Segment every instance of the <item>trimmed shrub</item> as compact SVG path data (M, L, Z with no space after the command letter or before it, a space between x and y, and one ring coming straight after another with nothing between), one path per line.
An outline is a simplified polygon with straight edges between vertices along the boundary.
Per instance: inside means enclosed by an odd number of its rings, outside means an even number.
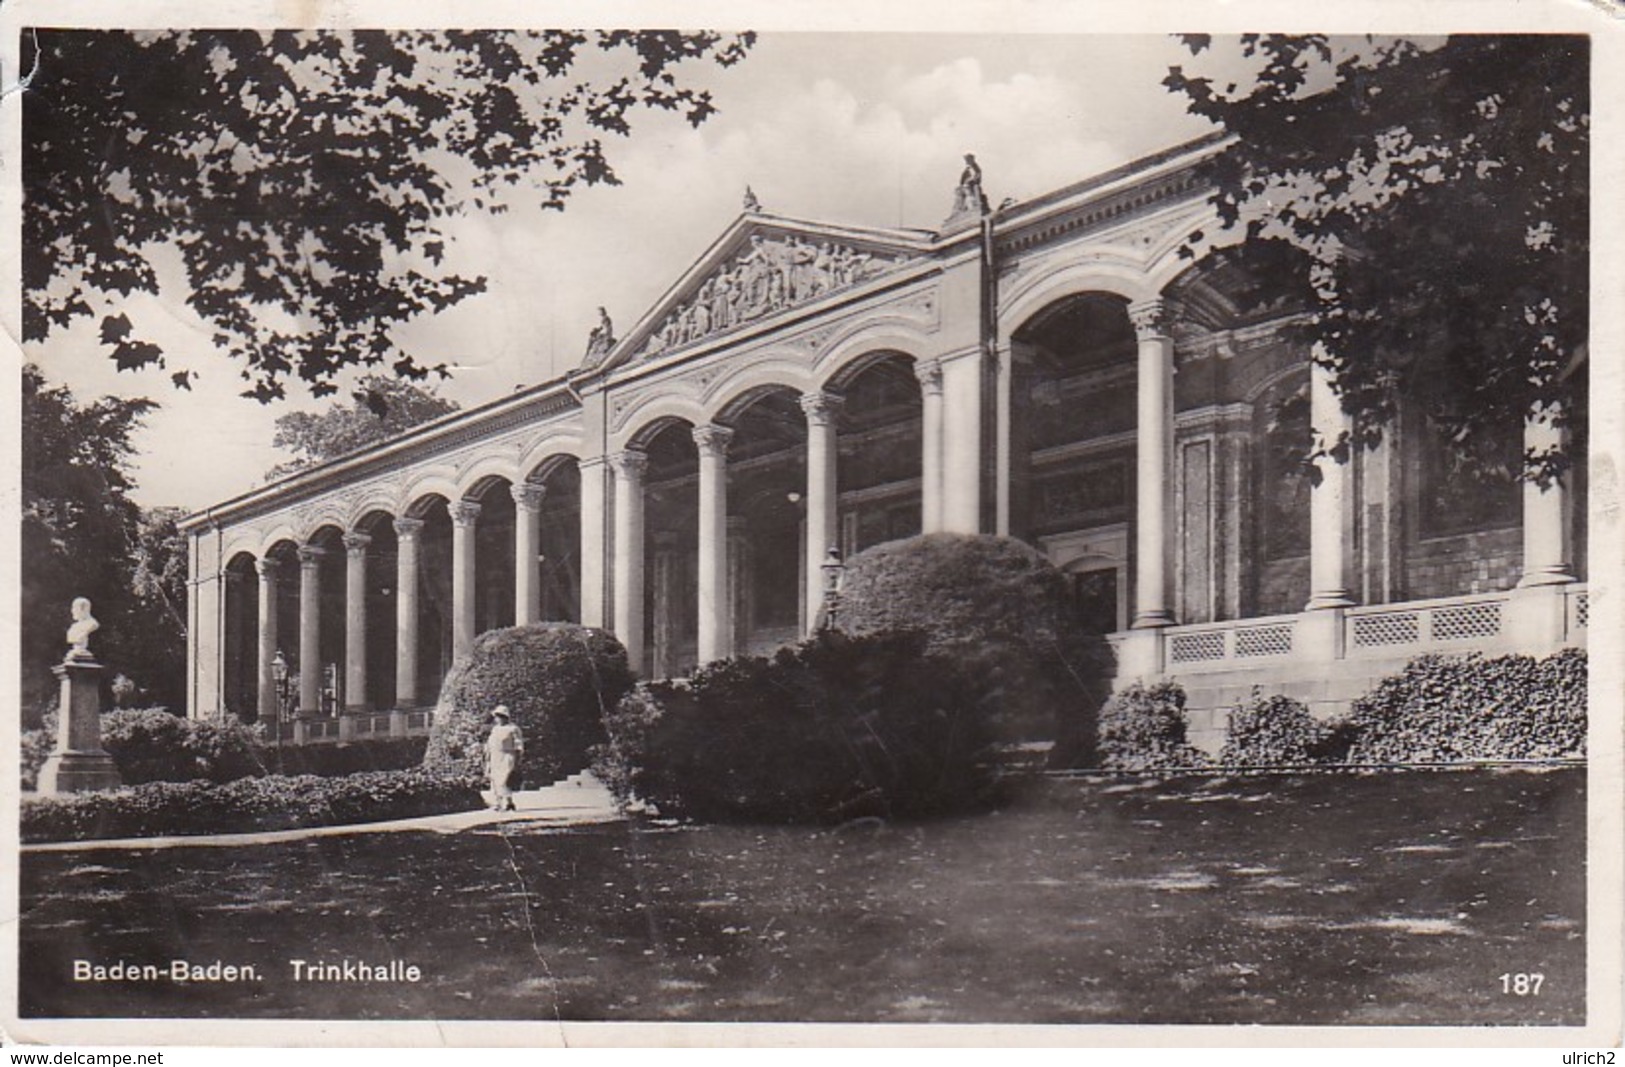
M213 721L188 719L161 709L116 710L102 714L102 744L113 759L125 784L132 785L156 781L179 782L201 779L216 782L226 782L267 773L267 753L260 739L249 726L233 720Z
M53 748L59 726L54 708L45 715L42 727L22 731L20 738L20 789L30 791L37 789L39 773Z
M1210 765L1211 759L1187 741L1188 725L1184 709L1186 694L1178 683L1164 682L1148 687L1136 681L1113 695L1101 710L1099 748L1101 766L1107 769L1135 771Z
M476 809L484 805L477 781L408 769L331 778L270 776L244 779L222 784L200 781L176 783L158 782L113 790L24 798L21 805L21 836L24 841L74 840L267 831L373 822Z
M1302 766L1325 760L1331 731L1328 726L1316 720L1303 703L1287 696L1263 696L1255 690L1249 701L1229 710L1226 738L1217 762L1226 767Z
M970 808L990 797L992 737L978 685L956 663L925 653L926 637L913 632L857 636L824 631L801 645L780 650L773 658L736 658L701 667L690 679L641 685L621 701L608 721L610 740L597 754L593 769L619 797L653 802L663 814L712 821L835 822L863 816L914 817Z
M836 622L853 635L915 629L927 634L929 652L954 660L988 680L1002 740L1055 739L1068 762L1088 762L1095 732L1094 711L1109 694L1110 658L1103 641L1085 638L1074 622L1067 579L1044 555L1021 541L1002 537L936 533L880 544L854 556L846 566Z
M362 741L334 744L287 745L267 748L267 761L276 773L289 776L308 775L331 777L358 773L404 769L419 766L425 753L428 739L424 737L373 738Z
M565 623L540 623L485 632L477 638L467 660L445 678L422 765L438 773L478 777L485 772L484 744L491 727L491 709L505 703L524 735L525 745L520 771L527 784L544 785L587 767L594 747L605 743L604 718L633 684L624 647L606 631Z
M1384 679L1374 690L1354 701L1348 721L1356 736L1347 759L1356 763L1431 762L1489 759L1537 759L1585 754L1587 657L1584 650L1568 649L1541 660L1517 654L1491 658L1430 655L1413 660L1400 674Z

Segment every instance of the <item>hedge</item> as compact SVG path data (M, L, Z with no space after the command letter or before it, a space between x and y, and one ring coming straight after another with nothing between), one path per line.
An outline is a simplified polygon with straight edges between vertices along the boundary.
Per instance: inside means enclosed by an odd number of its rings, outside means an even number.
M1186 696L1182 687L1172 681L1149 686L1135 681L1112 696L1101 709L1099 751L1101 766L1107 769L1136 771L1207 766L1212 762L1208 756L1187 742L1188 724L1184 709Z
M1353 703L1346 727L1355 734L1348 759L1355 763L1444 762L1463 760L1535 759L1584 755L1587 723L1586 689L1587 657L1585 650L1568 649L1541 660L1519 654L1488 658L1432 655L1418 658Z
M1335 749L1336 729L1314 718L1305 704L1290 697L1279 695L1265 697L1255 691L1250 701L1230 709L1227 721L1226 739L1217 761L1224 767L1302 766L1334 761L1343 755Z
M22 798L21 833L23 841L84 840L114 838L251 832L366 823L476 809L483 805L478 782L415 769L355 774L340 778L270 776L246 778L223 784L200 781L178 783L158 782L112 790Z
M925 653L926 637L913 632L853 636L826 631L771 658L742 657L705 665L686 680L643 684L622 700L608 721L610 741L595 755L594 770L621 798L652 802L662 814L710 821L835 822L863 816L916 817L972 808L992 798L992 735L979 685L958 664Z
M929 652L955 660L989 680L1002 740L1056 739L1058 757L1072 763L1089 763L1095 730L1095 711L1109 693L1110 655L1103 641L1088 639L1075 623L1067 578L1041 553L1021 541L1006 537L936 533L880 544L852 557L844 570L836 624L854 635L913 629L927 634Z
M479 776L485 773L484 745L492 724L491 710L500 703L507 706L525 738L524 754L519 771L528 784L544 785L587 767L594 747L605 742L603 718L633 685L624 647L606 631L565 623L540 623L485 632L476 639L468 658L448 675L443 685L423 761L424 768L457 776Z

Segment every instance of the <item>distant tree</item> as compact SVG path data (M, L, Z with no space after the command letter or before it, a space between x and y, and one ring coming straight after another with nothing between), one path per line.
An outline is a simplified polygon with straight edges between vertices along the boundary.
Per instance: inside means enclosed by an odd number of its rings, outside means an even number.
M1297 333L1335 377L1345 410L1357 417L1353 437L1318 446L1338 458L1379 439L1404 402L1417 405L1465 451L1504 456L1506 434L1534 410L1560 425L1583 414L1588 310L1589 41L1582 36L1542 35L1454 36L1442 41L1249 35L1235 39L1185 36L1192 54L1223 50L1230 66L1252 64L1256 75L1223 83L1173 67L1164 83L1236 139L1210 166L1220 227L1242 243L1216 255L1241 259L1262 293L1309 310ZM1524 476L1543 480L1565 469L1569 457L1557 449L1524 454ZM1197 232L1190 248L1211 236Z
M363 378L352 394L352 404L336 403L321 413L291 412L276 418L273 446L294 453L294 459L273 466L265 475L270 481L393 437L417 425L459 410L459 404L435 394L432 389L380 374Z
M161 289L160 249L179 254L185 303L214 330L209 342L238 363L249 394L263 402L282 396L290 376L325 396L347 366L386 366L396 375L419 380L437 368L398 346L393 328L484 290L484 281L443 272L447 220L465 210L498 212L525 198L557 210L578 186L617 182L602 136L627 136L639 111L671 110L697 126L716 110L709 92L678 80L691 60L730 66L745 56L755 36L667 31L407 32L42 30L24 38L23 66L38 64L23 103L25 339L34 340L101 311L101 340L120 369L164 365L164 353L126 315L94 306ZM588 50L601 54L586 73L578 69Z
M57 687L49 669L63 658L70 603L77 596L89 597L101 625L91 649L113 674L128 675L146 701L178 706L184 695L185 547L175 543L172 512L146 517L128 495L133 487L127 469L133 450L129 436L156 405L147 399L106 398L82 405L67 388L50 386L35 366L23 368L21 455L22 512L21 692L25 723L33 726Z

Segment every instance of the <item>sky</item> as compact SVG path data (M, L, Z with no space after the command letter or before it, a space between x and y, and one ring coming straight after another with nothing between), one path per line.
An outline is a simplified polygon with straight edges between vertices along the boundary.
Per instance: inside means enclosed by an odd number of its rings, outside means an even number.
M500 217L469 215L453 223L448 268L489 277L487 292L397 331L397 339L426 362L446 362L455 372L437 390L468 407L553 378L577 365L601 304L624 334L740 212L747 183L770 213L851 224L934 229L947 216L964 152L976 153L990 200L1025 199L1208 132L1160 82L1171 64L1195 65L1182 45L1167 36L774 33L763 34L745 62L729 70L696 67L688 77L711 87L720 111L696 130L674 116L644 115L608 152L623 184L579 191L563 213L518 209ZM96 318L26 350L51 381L69 385L82 400L108 394L151 397L162 405L136 436L135 499L144 506L205 507L261 485L265 470L287 457L271 447L275 417L291 410L318 410L332 402L300 395L266 406L238 395L243 383L172 285L157 297L138 296L121 307L172 354L167 369L119 373L96 342ZM167 376L182 367L199 374L191 392L174 389Z

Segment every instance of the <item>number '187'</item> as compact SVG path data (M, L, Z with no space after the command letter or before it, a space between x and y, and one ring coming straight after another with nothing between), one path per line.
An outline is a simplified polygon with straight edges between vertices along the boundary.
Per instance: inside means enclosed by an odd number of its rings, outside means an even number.
M1499 978L1503 994L1509 994L1519 996L1530 996L1539 995L1545 976L1541 973L1503 973Z

